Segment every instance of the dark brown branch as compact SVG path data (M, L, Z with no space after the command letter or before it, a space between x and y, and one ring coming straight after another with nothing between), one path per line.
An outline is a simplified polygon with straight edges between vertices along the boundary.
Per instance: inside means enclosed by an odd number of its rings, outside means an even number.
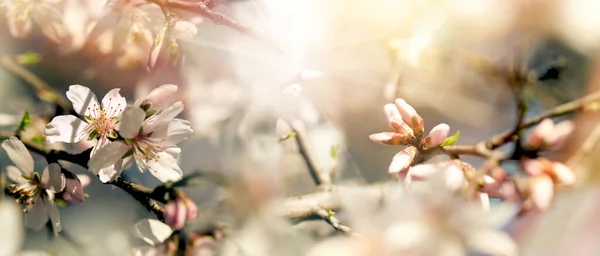
M317 186L323 186L325 187L331 185L331 180L330 176L321 171L317 166L315 161L307 145L304 137L299 131L294 128L292 128L295 134L294 138L298 146L298 150L305 162L309 172L313 180Z

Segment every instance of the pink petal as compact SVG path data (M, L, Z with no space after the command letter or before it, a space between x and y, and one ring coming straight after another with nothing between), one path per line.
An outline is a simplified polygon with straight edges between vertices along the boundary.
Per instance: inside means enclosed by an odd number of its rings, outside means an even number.
M417 149L413 146L409 146L398 153L394 156L391 163L389 167L388 173L392 174L401 172L409 168L416 155L417 151Z
M541 161L539 159L535 159L525 158L521 160L521 164L524 171L530 175L534 176L539 175L543 173L545 169L545 164Z
M527 145L532 148L539 148L543 145L547 138L551 137L553 133L554 129L554 123L551 118L546 118L535 127L528 141L527 140Z
M426 146L430 148L433 147L438 146L444 142L448 136L450 129L450 128L447 124L443 123L437 125L433 128L432 129L429 134L424 140L425 147Z
M530 196L532 201L537 208L541 210L545 210L549 207L553 197L554 184L550 176L544 175L533 177L531 178L530 185L531 192Z
M174 201L170 201L165 207L165 222L176 230L180 230L184 227L186 220L186 208L184 204L181 200L178 199Z
M559 162L553 162L552 167L552 171L559 183L566 185L571 185L575 183L576 179L576 177L572 170L567 166Z
M388 117L388 120L395 119L397 119L402 120L402 116L401 116L399 111L395 104L390 104L392 103L384 105L384 112L386 116L387 119Z
M192 222L196 219L198 212L198 208L194 201L190 200L191 199L187 199L185 200L186 210L186 218L187 222L191 223Z
M428 178L435 174L439 172L441 168L438 166L434 164L421 164L410 167L408 174L411 178L411 180L420 180Z

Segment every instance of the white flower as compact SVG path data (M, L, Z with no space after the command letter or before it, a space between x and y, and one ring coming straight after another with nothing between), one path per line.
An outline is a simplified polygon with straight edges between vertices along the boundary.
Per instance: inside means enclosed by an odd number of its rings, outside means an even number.
M33 229L40 229L50 220L53 226L54 232L57 233L61 231L61 226L59 218L59 212L54 202L54 194L63 190L65 186L66 180L64 176L61 172L61 167L55 163L48 165L41 174L34 172L34 163L31 155L23 143L13 136L3 142L1 146L7 153L10 159L15 163L16 167L11 165L7 167L7 177L18 184L9 184L9 190L11 193L19 196L19 201L25 205L26 219L26 226Z
M75 112L84 117L85 121L72 115L63 115L55 117L45 128L45 134L48 141L52 143L59 142L74 143L78 142L84 138L90 140L99 139L91 152L90 158L94 156L98 149L110 144L109 138L116 138L117 134L116 129L124 108L126 107L126 99L119 94L120 89L114 89L108 92L102 100L100 105L95 94L87 87L79 85L72 85L66 94L68 99L72 102ZM120 172L121 166L120 162L112 166L108 166L106 171L113 172L115 168Z
M60 12L52 5L61 1L59 0L8 0L3 2L1 5L7 9L7 13L9 29L11 34L16 37L23 37L28 35L31 31L34 22L41 28L43 33L49 38L58 43L63 37L65 32Z
M141 247L133 248L133 254L136 256L144 256L165 255L167 250L166 246L163 242L172 235L174 230L168 225L160 221L152 219L144 219L135 225L135 229L140 237L146 242L150 245Z
M119 133L126 141L116 141L99 150L97 154L90 159L89 166L90 171L98 173L100 169L105 168L126 157L124 167L135 160L139 170L143 172L147 169L153 175L162 182L177 180L182 177L182 171L176 163L181 149L175 145L184 140L193 132L189 121L174 118L184 109L183 103L179 101L161 111L157 114L146 118L147 113L140 108L132 106L128 106L123 113L122 121L119 129ZM100 176L106 176L106 179L112 180L120 174L119 172L114 172L110 173L99 173Z

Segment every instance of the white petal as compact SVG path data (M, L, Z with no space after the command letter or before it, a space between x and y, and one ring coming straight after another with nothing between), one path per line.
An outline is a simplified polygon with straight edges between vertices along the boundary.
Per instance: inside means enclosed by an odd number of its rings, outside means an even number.
M54 202L54 201L44 198L44 204L46 208L46 210L50 218L50 220L52 224L54 233L56 234L62 230L62 224L61 226L59 211Z
M163 123L172 121L173 119L183 111L184 107L184 106L183 102L179 101L168 107L151 119L148 119L145 125L145 130L147 126L149 131L150 130L154 130L156 126L163 124Z
M183 172L177 164L177 160L170 154L165 152L162 152L157 155L159 156L158 161L152 160L147 162L148 168L150 173L162 182L172 181L176 181L182 178Z
M25 146L20 140L13 136L8 139L3 141L1 147L6 151L8 156L13 162L18 167L28 176L30 177L34 169L34 164L33 159L31 155Z
M61 172L61 166L55 163L52 163L43 170L41 180L44 187L45 188L53 192L57 193L63 190L66 184L66 179Z
M0 230L2 231L0 234L0 255L13 255L20 249L23 242L22 217L22 212L20 208L17 204L12 201L7 200L0 202L0 216L2 216L2 219L0 219Z
M141 108L131 106L127 106L125 109L121 118L121 122L119 130L120 135L125 138L133 138L137 136L144 120L146 114Z
M470 233L467 239L467 243L469 244L469 247L478 252L483 253L487 255L498 255L509 256L518 255L518 250L517 246L513 241L508 234L496 230L490 229L483 229L478 231Z
M34 203L30 208L26 215L26 226L32 229L37 230L38 230L44 227L44 226L48 221L48 214L45 206L43 200L39 196Z
M23 173L24 174L22 170L14 166L11 165L6 167L7 171L7 177L11 180L19 184L27 183L28 181L23 177Z
M74 116L70 115L63 115L54 117L50 123L46 125L44 132L48 141L51 143L59 142L74 143L78 142L89 135L86 129L88 125L80 119Z
M167 140L174 145L179 143L184 140L188 138L187 137L193 133L193 131L191 127L191 122L190 122L186 120L179 119L175 119L169 123L168 129Z
M91 152L90 153L90 158L94 156L98 150L107 145L111 141L105 136L101 136L97 141L95 146L93 147Z
M123 111L126 108L127 104L126 99L120 95L120 89L118 88L110 91L106 94L102 101L102 105L103 109L109 118L110 117L119 116Z
M165 108L168 104L172 103L175 94L178 89L177 85L171 84L165 84L151 91L144 99L136 101L135 105L138 106L145 102L149 102L152 104L151 109L155 109L159 111Z
M99 150L97 152L90 160L88 163L88 167L91 172L97 175L101 169L114 165L117 161L121 159L124 154L132 147L120 141L116 141L111 143L110 143Z
M163 242L173 233L173 231L170 226L160 221L152 219L144 219L135 225L136 230L143 240L150 244L154 246Z
M71 85L68 92L66 93L67 97L73 104L73 108L75 112L83 116L86 115L90 115L95 116L94 111L88 111L88 108L94 108L94 106L99 107L99 104L95 94L87 87L79 85Z
M170 147L166 149L165 148L164 152L170 155L175 159L178 159L181 153L181 148L177 147Z
M16 13L13 13L8 15L8 20L9 30L12 36L19 38L21 38L29 34L31 30L32 26L32 22L31 18L28 18L24 20L18 18Z
M123 159L119 159L113 166L109 166L108 168L104 168L99 171L99 178L103 183L107 183L112 181L119 177L122 171L122 169Z

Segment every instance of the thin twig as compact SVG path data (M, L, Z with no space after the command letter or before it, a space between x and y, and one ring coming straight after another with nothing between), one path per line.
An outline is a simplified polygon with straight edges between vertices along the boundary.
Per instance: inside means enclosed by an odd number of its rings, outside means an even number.
M298 146L299 152L305 162L309 172L313 180L317 186L327 186L331 185L331 179L329 175L327 175L319 170L313 157L306 143L305 139L301 133L297 129L293 128L292 129L295 134L294 138Z
M36 90L37 95L43 100L52 103L59 105L63 110L69 110L71 106L66 100L49 85L44 81L34 74L20 65L10 57L6 56L1 58L0 59L0 65L4 68L10 71L24 80L31 84Z

